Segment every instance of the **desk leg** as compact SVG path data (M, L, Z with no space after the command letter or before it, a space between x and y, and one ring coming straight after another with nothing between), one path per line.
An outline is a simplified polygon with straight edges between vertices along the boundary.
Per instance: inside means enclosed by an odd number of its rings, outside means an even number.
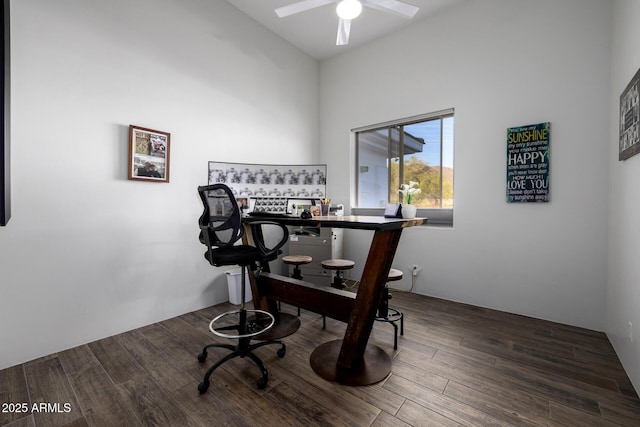
M367 346L377 310L382 299L387 278L402 233L402 229L375 232L352 311L351 311L344 339L323 344L312 352L310 363L315 372L320 376L328 380L348 385L367 385L383 380L391 371L391 359L382 349L373 345Z
M254 340L269 340L283 338L296 332L299 328L301 324L299 317L286 313L282 313L277 310L277 304L275 300L270 300L260 293L260 288L258 285L258 281L252 271L249 275L252 293L252 299L255 309L264 310L270 312L274 317L276 321L273 327L267 331L255 337ZM244 224L243 244L255 246L252 237L250 225ZM270 271L268 263L263 264L263 271Z

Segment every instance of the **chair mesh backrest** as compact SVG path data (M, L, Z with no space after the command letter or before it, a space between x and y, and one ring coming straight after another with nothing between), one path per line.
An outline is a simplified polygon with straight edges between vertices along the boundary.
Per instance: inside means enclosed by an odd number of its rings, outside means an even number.
M223 184L215 184L211 185L198 187L198 191L202 200L204 209L203 213L199 220L201 232L200 237L201 242L209 247L213 246L220 247L232 246L242 235L241 218L241 213L239 207L235 198L229 187Z

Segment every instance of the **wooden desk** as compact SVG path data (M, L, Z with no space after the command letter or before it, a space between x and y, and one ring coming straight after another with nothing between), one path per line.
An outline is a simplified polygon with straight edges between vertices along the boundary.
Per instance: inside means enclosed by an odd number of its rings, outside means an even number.
M391 372L391 358L379 346L367 345L373 325L376 312L381 302L387 278L403 229L424 223L427 219L390 219L382 217L360 216L326 216L301 219L296 217L268 218L273 221L292 226L325 227L370 230L374 233L357 294L318 285L270 273L263 273L257 280L251 275L254 306L259 309L274 311L275 307L273 301L280 300L346 322L347 328L343 339L322 344L311 354L310 363L313 370L324 379L347 385L366 385L375 383L385 378ZM246 228L252 221L265 220L265 217L248 217L243 219ZM252 244L249 233L245 233L245 244Z

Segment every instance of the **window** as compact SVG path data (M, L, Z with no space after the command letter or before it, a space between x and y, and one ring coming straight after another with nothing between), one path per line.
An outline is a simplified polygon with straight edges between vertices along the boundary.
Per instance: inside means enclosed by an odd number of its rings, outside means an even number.
M381 214L388 203L404 203L403 196L399 191L401 183L417 182L421 192L413 196L412 202L419 210L419 216L428 217L431 224L453 224L453 143L454 114L453 109L355 129L357 192L356 206L353 210L355 214Z

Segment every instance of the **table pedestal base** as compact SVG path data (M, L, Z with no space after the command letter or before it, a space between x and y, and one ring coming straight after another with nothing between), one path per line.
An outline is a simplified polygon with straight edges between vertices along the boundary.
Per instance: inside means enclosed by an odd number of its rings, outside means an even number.
M349 386L360 386L374 384L384 379L390 374L392 365L390 356L379 347L371 344L368 345L365 351L363 362L354 368L348 369L338 367L337 362L343 340L336 340L322 344L313 351L310 357L310 364L315 373L326 380Z
M269 330L255 337L254 340L270 340L283 338L293 334L298 330L301 324L299 317L286 313L279 312L279 321Z

